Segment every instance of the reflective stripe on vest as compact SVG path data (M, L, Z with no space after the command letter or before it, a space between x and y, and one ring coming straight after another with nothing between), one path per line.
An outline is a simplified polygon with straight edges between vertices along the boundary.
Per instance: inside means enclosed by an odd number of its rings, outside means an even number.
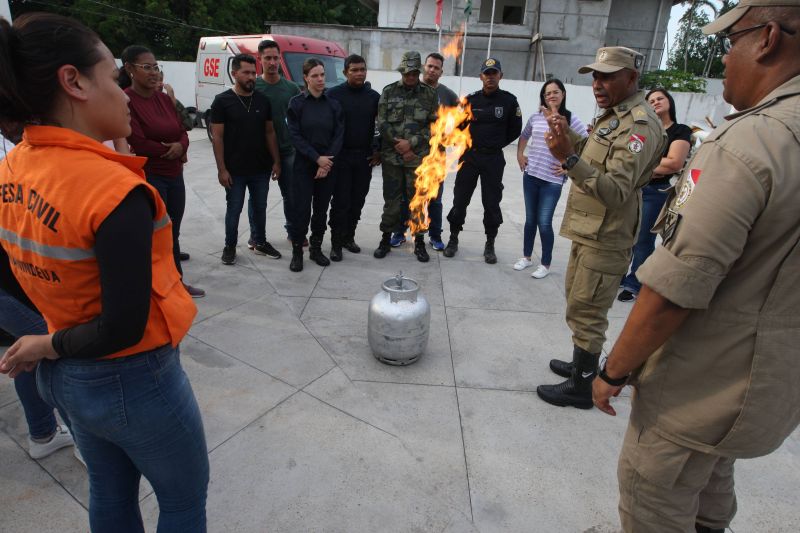
M40 256L58 260L73 261L77 261L94 258L95 254L94 249L73 248L43 244L21 236L16 233L4 228L0 228L0 239L1 239L26 251L32 252Z
M156 221L154 221L153 226L153 230L156 231L163 228L164 227L170 222L170 218L169 215L165 214L162 218Z
M30 239L20 236L16 233L4 228L0 228L0 239L16 246L23 250L32 252L40 256L52 259L71 261L77 261L94 258L95 254L94 249L70 248L66 247L42 244ZM169 215L165 215L160 219L153 222L153 232L157 231L165 227L170 221Z

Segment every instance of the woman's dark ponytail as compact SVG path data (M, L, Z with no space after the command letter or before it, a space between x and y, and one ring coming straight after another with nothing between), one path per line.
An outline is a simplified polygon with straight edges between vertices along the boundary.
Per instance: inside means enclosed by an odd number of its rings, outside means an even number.
M84 75L90 75L90 71L102 58L99 38L93 31L74 19L51 13L26 13L17 18L11 26L5 19L0 19L0 127L11 129L20 124L49 122L61 89L58 79L58 69L65 65L72 65Z

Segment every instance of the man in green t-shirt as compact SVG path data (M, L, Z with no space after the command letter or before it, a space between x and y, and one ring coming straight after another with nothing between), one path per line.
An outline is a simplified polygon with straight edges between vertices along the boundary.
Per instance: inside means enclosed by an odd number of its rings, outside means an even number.
M282 77L279 72L280 66L280 49L278 44L271 40L264 40L259 43L258 52L262 68L262 75L256 79L255 90L266 96L270 103L272 111L272 119L277 139L281 162L281 173L278 179L278 184L282 195L285 219L285 230L289 233L291 207L289 195L295 152L290 139L286 121L286 113L290 99L300 93L299 87L294 83ZM252 238L252 202L249 202L249 210ZM251 237L250 243L254 242Z

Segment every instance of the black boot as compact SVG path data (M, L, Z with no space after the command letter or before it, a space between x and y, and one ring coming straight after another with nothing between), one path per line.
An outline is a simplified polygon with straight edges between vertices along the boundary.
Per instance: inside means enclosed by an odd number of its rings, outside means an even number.
M451 234L448 243L443 252L444 256L449 258L454 257L458 249L458 232L451 231Z
M391 237L391 232L386 232L382 234L382 238L378 246L375 250L373 254L375 258L383 259L388 253L391 249L390 241Z
M488 236L487 234L487 238L483 254L486 264L494 264L498 261L494 250L494 246L495 236Z
M331 235L331 243L330 260L337 262L341 261L343 257L342 250L342 237L340 233L334 230Z
M321 249L323 238L323 234L317 233L312 233L311 237L309 240L310 245L309 250L309 258L320 266L324 267L330 265L330 260L323 254Z
M354 241L355 227L344 237L344 241L341 245L351 253L360 253L361 250L357 243Z
M541 399L553 405L562 406L571 406L582 409L589 409L593 408L592 395L592 382L596 375L599 356L576 347L574 354L574 368L569 378L564 382L554 385L541 385L537 387L537 393Z
M295 272L299 272L303 270L303 242L292 242L292 258L289 267L291 271Z
M424 235L417 235L415 238L415 244L414 253L417 258L419 262L428 262L430 258L428 253L426 249L426 245L424 239Z
M574 347L573 352L573 357L572 361L565 361L557 359L551 359L549 366L552 372L564 378L569 378L575 366L575 361L577 361L578 353L581 349L577 347Z
M712 528L696 523L695 528L696 533L725 533L725 528Z

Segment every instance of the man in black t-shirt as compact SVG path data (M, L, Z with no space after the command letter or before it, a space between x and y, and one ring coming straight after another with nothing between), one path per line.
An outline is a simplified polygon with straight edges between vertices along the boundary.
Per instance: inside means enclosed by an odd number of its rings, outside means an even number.
M232 77L236 83L234 87L216 96L211 107L211 126L213 150L218 171L219 182L226 189L225 242L221 260L228 265L235 263L239 218L244 204L245 190L249 190L253 204L254 242L254 253L278 259L282 256L266 239L265 229L267 196L271 174L277 179L281 171L280 160L269 101L260 92L255 92L256 66L255 58L246 54L237 54L232 61Z

